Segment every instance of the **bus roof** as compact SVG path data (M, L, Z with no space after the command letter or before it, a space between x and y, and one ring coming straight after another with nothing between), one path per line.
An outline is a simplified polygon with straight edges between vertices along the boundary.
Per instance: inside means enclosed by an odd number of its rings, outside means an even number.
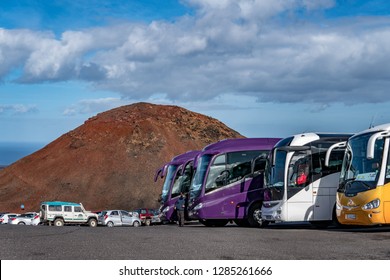
M307 133L303 133L294 135L283 139L276 144L275 147L290 146L303 146L309 143L311 143L315 141L328 140L335 140L339 139L339 141L345 141L353 135L354 134L342 133L318 133L311 132Z
M176 156L169 162L163 165L163 166L156 170L154 178L155 183L160 175L161 179L162 178L166 175L165 173L169 165L180 165L185 163L191 160L191 159L195 159L195 157L202 151L196 150L192 150Z
M214 154L226 152L230 152L244 150L271 150L276 143L281 139L279 138L239 138L235 139L228 139L216 142L207 146L203 149L202 154Z
M352 136L355 137L364 134L368 133L384 131L390 131L390 123L388 123L384 124L378 125L368 129L362 131L357 133L354 135Z
M177 165L182 164L190 160L195 158L201 151L197 150L193 150L174 157L169 164Z

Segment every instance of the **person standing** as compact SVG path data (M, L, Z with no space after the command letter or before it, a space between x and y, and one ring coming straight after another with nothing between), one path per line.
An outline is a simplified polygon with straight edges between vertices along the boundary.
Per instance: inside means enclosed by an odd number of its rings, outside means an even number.
M183 192L181 192L179 197L175 204L175 208L177 212L178 219L179 225L180 227L184 226L184 220L185 202L185 197Z

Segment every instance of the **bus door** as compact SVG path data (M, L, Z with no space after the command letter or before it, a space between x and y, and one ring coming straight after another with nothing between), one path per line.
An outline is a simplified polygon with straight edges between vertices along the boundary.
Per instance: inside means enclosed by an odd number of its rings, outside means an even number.
M311 187L311 173L310 171L312 166L311 161L311 155L310 150L298 150L288 154L287 163L289 161L287 173L287 182L286 186L287 190L287 221L307 221L313 216L313 197Z

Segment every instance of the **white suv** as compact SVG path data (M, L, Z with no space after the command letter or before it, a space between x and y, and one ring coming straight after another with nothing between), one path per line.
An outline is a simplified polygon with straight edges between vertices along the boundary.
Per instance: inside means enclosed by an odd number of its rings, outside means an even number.
M86 211L81 203L66 202L58 201L53 201L49 202L42 202L40 207L40 211L41 223L50 225L53 224L56 226L62 226L65 224L87 224L91 227L96 227L98 223L98 215L89 211Z

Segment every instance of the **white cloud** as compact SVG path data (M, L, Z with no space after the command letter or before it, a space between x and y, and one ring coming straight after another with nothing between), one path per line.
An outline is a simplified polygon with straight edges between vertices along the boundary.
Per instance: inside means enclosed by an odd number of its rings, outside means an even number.
M27 30L10 30L0 29L0 77L4 79L15 69L23 68L22 74L18 77L17 82L32 83L66 80L81 80L91 84L98 89L118 92L127 98L144 100L153 95L162 94L169 100L210 100L219 95L226 94L247 95L264 102L314 102L324 104L339 102L350 104L361 102L373 103L388 99L387 89L390 85L390 67L387 62L390 58L390 20L384 17L356 18L325 20L319 23L301 20L294 12L302 9L319 11L334 6L333 0L311 1L307 0L275 1L253 0L183 0L182 2L197 9L194 16L186 15L174 22L155 21L149 24L132 23L66 32L59 39L50 33ZM80 104L63 113L68 114L89 110L87 104Z
M81 100L76 104L74 104L64 110L63 115L70 116L81 114L86 114L90 115L109 110L110 109L129 104L129 101L123 100L119 98L107 97L108 98L90 99Z
M30 105L18 104L15 104L11 105L0 105L0 114L7 113L17 114L21 114L34 113L38 111L38 109L36 105Z

